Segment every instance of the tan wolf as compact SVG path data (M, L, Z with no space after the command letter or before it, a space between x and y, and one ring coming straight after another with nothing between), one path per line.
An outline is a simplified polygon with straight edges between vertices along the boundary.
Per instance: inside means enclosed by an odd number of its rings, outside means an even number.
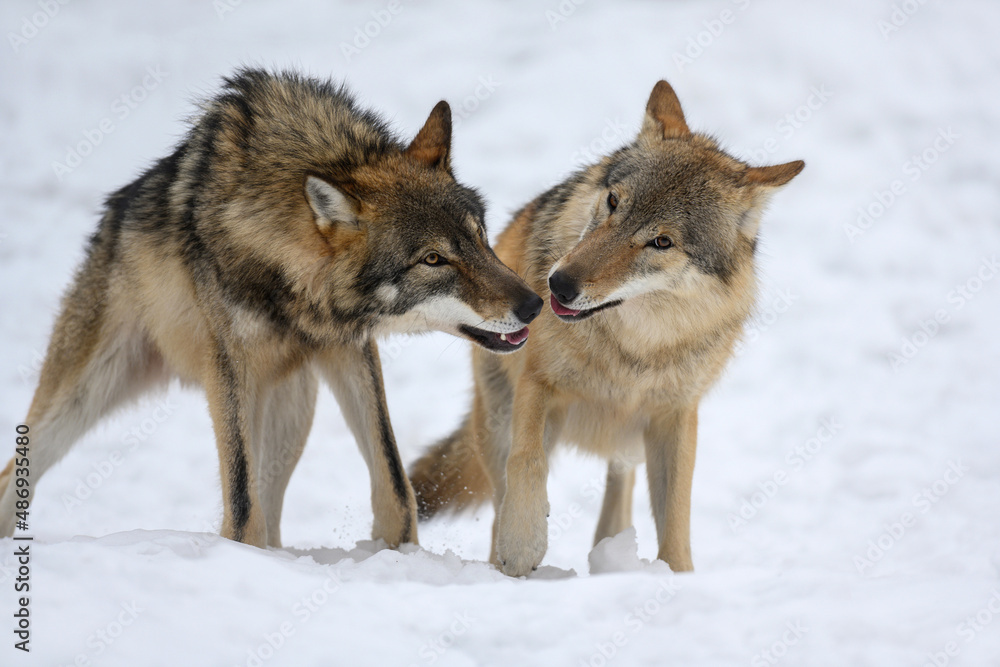
M107 199L106 208L58 316L28 416L31 487L103 415L174 378L205 388L219 456L224 510L221 535L247 544L279 546L283 494L311 429L319 376L331 387L370 471L374 520L372 535L394 545L417 541L415 500L399 456L386 407L376 336L395 331L443 330L465 337L492 351L507 352L525 345L527 326L545 304L518 276L499 261L487 243L481 196L454 180L450 162L451 116L448 104L440 101L412 142L404 145L373 112L359 108L343 86L297 75L246 69L227 79L221 93L209 101L175 151ZM15 504L13 460L0 475L0 536L12 535Z
M491 560L510 576L524 575L539 565L547 549L547 458L556 442L565 441L609 459L607 485L594 543L630 526L635 464L645 460L660 557L675 571L691 570L689 520L699 401L721 373L754 306L756 233L768 197L802 170L804 162L754 168L724 153L710 137L690 131L672 87L660 80L652 91L636 141L571 176L521 209L495 245L498 256L540 293L549 290L551 307L532 326L532 339L521 354L500 358L473 350L474 394L471 412L457 431L432 448L410 471L422 519L447 507L458 509L492 496L496 512Z

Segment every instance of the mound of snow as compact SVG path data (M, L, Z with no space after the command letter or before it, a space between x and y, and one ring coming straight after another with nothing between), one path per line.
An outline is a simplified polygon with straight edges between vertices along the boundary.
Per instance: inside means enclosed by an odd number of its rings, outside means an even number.
M665 562L658 560L651 561L639 558L637 536L635 528L630 527L615 536L603 539L591 551L588 556L590 574L600 574L620 572L630 572L643 571L656 574L670 574L671 570Z

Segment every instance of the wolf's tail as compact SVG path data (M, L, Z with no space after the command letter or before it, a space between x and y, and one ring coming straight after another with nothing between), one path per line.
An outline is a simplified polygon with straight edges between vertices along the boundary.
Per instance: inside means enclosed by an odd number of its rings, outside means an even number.
M429 519L442 511L456 512L477 506L489 499L492 493L492 483L474 448L471 420L468 416L457 430L433 446L411 466L410 479L416 498L419 520Z

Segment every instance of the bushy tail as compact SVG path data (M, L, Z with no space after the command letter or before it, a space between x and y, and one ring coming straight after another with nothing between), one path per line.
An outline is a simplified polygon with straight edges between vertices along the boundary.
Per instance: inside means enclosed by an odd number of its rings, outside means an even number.
M427 520L442 511L457 511L478 506L491 497L492 487L488 474L481 463L472 443L472 425L467 417L459 429L430 448L411 468L410 478L416 498L419 520Z

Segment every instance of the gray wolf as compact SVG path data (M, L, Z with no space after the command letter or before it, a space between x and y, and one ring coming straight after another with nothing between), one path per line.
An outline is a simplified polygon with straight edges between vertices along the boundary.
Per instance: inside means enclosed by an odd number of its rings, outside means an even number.
M539 565L547 549L547 480L549 454L558 441L567 442L608 459L607 483L594 543L629 527L636 464L645 460L660 557L675 571L691 570L689 520L699 401L722 372L754 306L757 235L763 209L771 195L803 169L803 161L754 168L723 152L712 138L689 129L676 94L666 81L658 82L650 95L640 132L633 142L569 177L521 209L496 243L497 255L540 293L550 292L550 306L532 326L532 337L521 354L505 357L473 352L474 386L472 409L460 427L417 461L410 472L421 517L472 505L492 496L495 511L491 560L508 575L523 576Z
M528 324L544 304L493 252L486 239L482 197L454 179L450 158L451 116L447 102L437 104L412 142L404 144L374 112L360 108L343 86L294 74L245 69L226 79L220 94L207 102L176 150L107 198L104 213L57 318L29 412L31 488L100 417L175 378L206 391L218 451L223 493L222 536L257 546L279 546L283 494L310 431L320 376L333 391L370 471L374 520L372 535L393 546L417 540L415 500L399 456L386 405L376 338L387 333L443 330L466 338L493 352L509 352L525 345ZM15 500L11 461L0 476L0 535L12 535Z

